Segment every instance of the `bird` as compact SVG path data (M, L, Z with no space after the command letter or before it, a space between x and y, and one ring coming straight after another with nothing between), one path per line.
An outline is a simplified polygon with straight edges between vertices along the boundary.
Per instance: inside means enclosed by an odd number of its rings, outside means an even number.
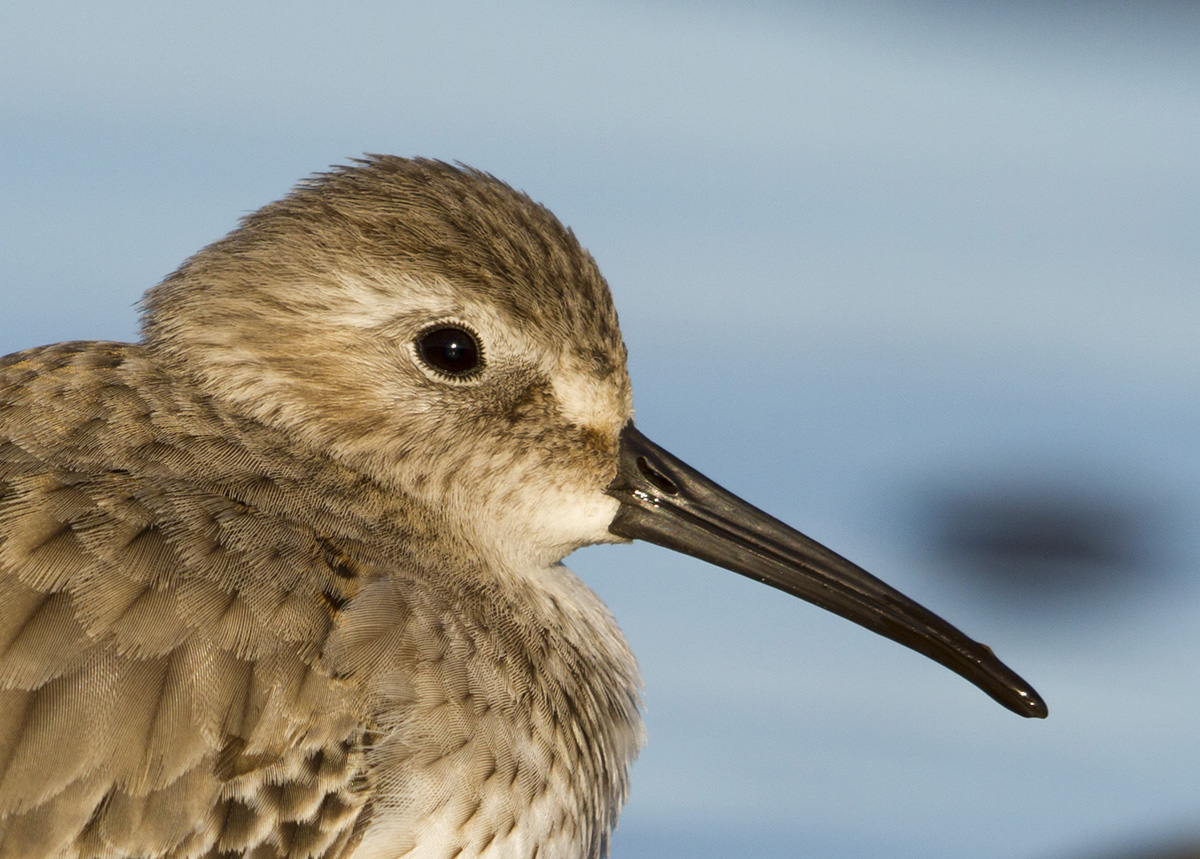
M0 359L0 857L92 859L576 859L606 857L643 735L638 665L608 608L561 561L583 545L647 540L722 566L825 608L941 662L1023 717L1046 716L1043 699L984 646L850 562L724 489L653 442L635 425L624 343L608 286L592 256L549 210L487 172L435 160L371 154L313 175L190 258L144 296L139 342L71 342L32 348Z

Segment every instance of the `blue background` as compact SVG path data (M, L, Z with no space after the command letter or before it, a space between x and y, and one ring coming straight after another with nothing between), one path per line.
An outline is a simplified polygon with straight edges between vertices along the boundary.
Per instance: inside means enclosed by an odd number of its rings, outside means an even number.
M185 258L308 174L369 150L465 161L526 190L570 224L606 270L623 319L641 429L696 467L863 565L991 645L1050 701L1048 722L1024 722L922 657L748 580L651 546L590 548L569 561L610 603L643 663L650 736L614 846L615 857L851 857L1022 859L1098 857L1200 837L1200 419L1200 7L1186 3L578 2L443 3L5 2L0 21L0 354L58 339L135 337L137 298Z

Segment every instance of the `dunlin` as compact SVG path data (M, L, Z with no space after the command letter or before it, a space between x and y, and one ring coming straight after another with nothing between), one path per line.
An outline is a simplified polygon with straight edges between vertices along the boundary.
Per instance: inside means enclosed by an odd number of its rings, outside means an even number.
M64 342L0 360L0 856L22 858L286 857L560 859L605 856L641 738L637 664L608 610L560 561L581 545L645 539L706 559L815 603L930 656L1023 716L1046 715L1037 694L982 646L851 563L716 486L634 428L624 348L608 288L593 260L550 212L489 175L432 161L374 157L311 179L190 259L147 295L141 343Z

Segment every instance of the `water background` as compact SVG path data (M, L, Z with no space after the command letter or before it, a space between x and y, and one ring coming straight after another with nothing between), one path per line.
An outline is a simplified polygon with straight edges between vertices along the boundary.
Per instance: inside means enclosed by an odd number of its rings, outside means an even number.
M618 859L725 856L926 859L1079 859L1200 836L1200 6L1182 3L583 2L105 3L7 1L0 11L0 354L59 339L133 339L140 292L303 176L368 150L460 160L492 172L550 206L595 254L612 285L629 345L640 428L694 466L885 578L991 646L1045 695L1053 714L1045 723L1024 722L924 658L745 579L651 546L586 549L568 562L608 600L643 663L650 737L613 850Z

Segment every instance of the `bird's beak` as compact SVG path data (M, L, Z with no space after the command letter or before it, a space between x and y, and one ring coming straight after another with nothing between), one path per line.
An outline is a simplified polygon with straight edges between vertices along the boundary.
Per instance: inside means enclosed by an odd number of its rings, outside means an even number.
M645 540L703 559L792 594L924 654L967 679L1010 710L1026 717L1046 717L1048 708L1032 687L995 657L991 650L849 561L727 491L645 437L630 420L621 431L618 473L606 491L622 503L609 529L620 537Z

